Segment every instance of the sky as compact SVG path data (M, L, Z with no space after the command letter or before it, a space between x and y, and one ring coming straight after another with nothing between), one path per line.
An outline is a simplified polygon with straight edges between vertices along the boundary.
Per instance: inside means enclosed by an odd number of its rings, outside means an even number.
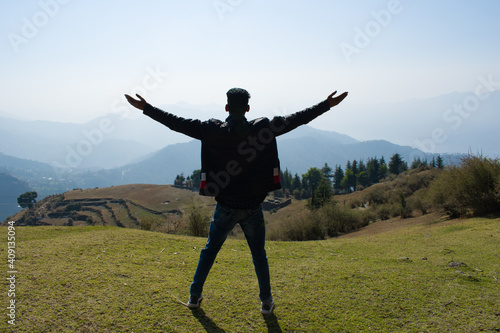
M375 103L394 103L415 98L428 98L456 91L463 92L471 91L478 85L478 77L491 76L500 82L500 19L500 1L494 0L398 0L349 1L327 0L292 1L236 0L151 0L137 1L25 0L21 1L2 1L0 5L0 111L24 119L37 119L70 122L82 122L111 113L118 113L128 117L138 116L135 111L125 106L124 93L141 93L152 105L166 105L184 102L195 105L225 104L225 92L232 87L246 88L252 96L251 106L255 116L269 116L296 111L324 100L333 91L349 91L349 97L343 103L355 105L369 105Z

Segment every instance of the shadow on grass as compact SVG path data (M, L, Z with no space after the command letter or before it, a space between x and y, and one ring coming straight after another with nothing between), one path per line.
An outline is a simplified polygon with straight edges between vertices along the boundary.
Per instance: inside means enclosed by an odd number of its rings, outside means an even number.
M278 322L277 318L274 314L270 314L268 315L263 315L263 317L266 323L268 330L269 333L281 333L283 332Z
M192 312L194 317L199 321L206 331L206 332L225 333L225 331L216 325L210 318L206 316L205 312L200 308L196 309L191 309Z
M213 333L211 332L220 333L225 333L224 330L217 326L213 320L206 316L205 312L200 308L196 309L191 309L193 315L201 324L204 328L206 332ZM269 333L281 333L283 332L278 322L277 317L273 314L268 315L262 315L266 323Z

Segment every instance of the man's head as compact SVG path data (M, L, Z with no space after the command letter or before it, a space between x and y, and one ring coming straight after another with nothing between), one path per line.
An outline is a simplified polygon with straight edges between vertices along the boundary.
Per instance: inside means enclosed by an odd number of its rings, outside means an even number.
M231 114L235 114L244 115L244 113L249 111L249 107L248 102L250 98L250 94L245 89L239 88L232 88L226 93L227 97L227 101L226 110Z

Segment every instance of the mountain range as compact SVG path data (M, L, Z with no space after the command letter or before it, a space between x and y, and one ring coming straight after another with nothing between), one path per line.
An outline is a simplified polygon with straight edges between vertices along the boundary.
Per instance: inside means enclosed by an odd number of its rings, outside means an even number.
M472 92L456 92L425 99L415 99L393 103L366 105L355 105L347 104L337 112L330 112L311 123L317 129L329 130L329 124L335 124L335 128L361 141L376 140L385 140L401 145L414 147L428 153L442 153L481 154L493 158L500 157L500 133L497 128L500 123L500 90L488 91L493 87L484 87L478 86L479 90Z
M135 118L126 118L114 113L82 124L17 119L0 114L0 173L14 177L22 182L18 190L12 189L12 193L32 189L37 191L41 197L77 188L103 187L133 183L172 184L177 174L190 175L194 169L200 169L200 143L181 134L169 130L162 125L138 113ZM282 168L301 175L311 167L322 167L326 162L332 167L338 165L345 167L347 161L367 159L373 157L384 157L387 162L394 153L399 153L409 164L417 157L429 160L445 147L450 154L441 154L445 161L457 161L461 155L454 152L466 153L468 149L484 152L497 156L500 151L498 126L499 118L500 92L495 91L465 118L466 113L462 113L462 120L459 124L459 113L452 113L454 100L465 103L471 94L455 93L425 100L417 100L382 106L375 106L372 114L363 113L363 119L355 119L360 107L347 105L339 111L327 113L308 125L299 128L278 138L278 146ZM200 107L181 104L159 107L187 118L207 119L213 116L222 120L227 114L215 105ZM437 142L431 134L439 128L447 139ZM342 134L329 130L327 123L335 123L335 128L355 135ZM425 143L418 149L418 142Z
M135 162L114 168L102 169L69 168L36 161L19 158L0 153L0 172L12 175L28 183L43 196L49 194L58 193L75 188L84 188L103 187L134 183L172 184L177 174L190 175L193 170L200 168L201 161L200 150L201 143L195 139L191 141L169 145L153 153L149 153ZM326 163L333 167L340 164L343 168L348 160L366 160L371 157L385 157L387 161L394 153L399 153L405 160L410 162L417 157L430 160L435 155L427 154L407 146L399 146L383 140L376 140L361 142L345 135L330 131L324 131L315 129L306 125L277 138L282 169L286 168L293 173L304 174L311 166L321 167Z

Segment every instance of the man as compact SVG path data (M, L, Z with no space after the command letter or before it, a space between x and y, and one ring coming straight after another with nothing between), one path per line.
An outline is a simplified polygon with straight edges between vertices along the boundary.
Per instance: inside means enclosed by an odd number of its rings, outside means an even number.
M209 229L209 236L205 247L201 251L198 265L191 286L188 307L198 308L203 297L202 292L205 281L219 251L231 230L239 223L244 233L251 252L260 290L261 313L268 314L273 313L274 303L271 292L269 268L265 247L265 225L261 205L268 193L281 188L279 163L276 137L307 123L337 105L347 96L347 91L336 97L336 90L324 101L308 109L286 116L277 116L272 119L262 118L248 121L244 115L250 110L248 103L250 95L245 89L233 88L227 92L227 104L225 108L229 115L225 121L213 119L204 121L182 118L153 107L137 94L138 100L125 95L131 105L143 111L143 113L173 130L202 141L200 195L214 196L217 203Z

